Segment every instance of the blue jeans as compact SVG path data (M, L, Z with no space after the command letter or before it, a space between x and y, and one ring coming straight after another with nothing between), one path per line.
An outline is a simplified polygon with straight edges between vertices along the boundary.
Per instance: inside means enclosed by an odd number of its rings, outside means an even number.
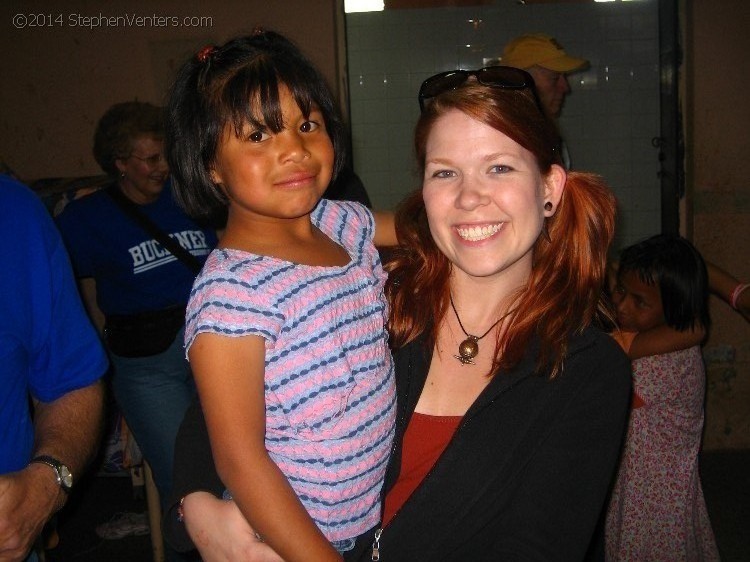
M195 386L188 362L184 359L184 327L178 334L170 347L163 353L148 357L128 358L110 354L113 371L112 383L115 399L133 435L152 470L163 508L171 496L173 457L176 435L185 412L195 395Z

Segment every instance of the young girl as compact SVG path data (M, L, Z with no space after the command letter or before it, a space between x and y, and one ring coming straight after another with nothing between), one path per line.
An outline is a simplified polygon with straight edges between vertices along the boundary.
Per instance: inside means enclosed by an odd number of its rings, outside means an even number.
M383 292L385 277L375 245L395 244L393 221L384 215L375 216L360 204L320 200L343 161L343 127L337 116L332 96L320 74L292 43L278 34L260 30L219 47L206 47L181 69L169 101L168 159L173 167L177 197L190 214L212 216L225 204L229 209L225 233L194 284L187 312L185 344L203 406L219 476L256 532L288 562L299 560L341 560L341 553L353 548L355 538L379 523L379 495L393 436L395 416L395 388L385 326L387 310Z
M718 554L699 479L698 462L704 415L705 372L700 348L696 341L709 326L707 272L701 256L689 242L677 236L657 235L622 251L613 295L619 326L627 333L617 338L633 360L634 397L625 446L608 513L606 529L607 560L718 560ZM678 349L691 340L695 345L665 354L664 349ZM644 350L662 348L661 352L644 355Z

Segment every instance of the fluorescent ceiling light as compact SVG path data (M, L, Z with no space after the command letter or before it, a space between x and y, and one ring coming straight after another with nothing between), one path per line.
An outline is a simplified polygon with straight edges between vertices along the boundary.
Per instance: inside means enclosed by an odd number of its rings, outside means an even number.
M360 12L383 11L384 9L384 0L345 0L344 5L346 13Z

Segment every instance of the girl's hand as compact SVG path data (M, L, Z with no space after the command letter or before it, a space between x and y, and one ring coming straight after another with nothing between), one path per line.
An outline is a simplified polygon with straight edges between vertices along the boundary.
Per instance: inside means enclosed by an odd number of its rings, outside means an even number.
M275 551L256 537L255 533L234 502L219 499L207 492L194 492L185 497L183 504L184 522L189 535L197 547L204 562L235 562L241 560L245 562L284 562Z

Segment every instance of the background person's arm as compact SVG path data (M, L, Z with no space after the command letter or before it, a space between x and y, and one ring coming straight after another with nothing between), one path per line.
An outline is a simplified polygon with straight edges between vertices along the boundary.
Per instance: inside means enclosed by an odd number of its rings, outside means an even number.
M35 401L35 440L33 456L48 455L57 459L70 468L74 478L80 478L97 448L101 434L103 414L103 386L98 382L84 388L72 391L49 403ZM48 519L64 505L68 495L58 486L53 468L44 464L32 463L20 471L0 476L0 562L23 560Z
M732 306L748 321L750 321L750 287L714 264L706 260L706 264L708 272L710 291Z
M659 355L687 349L696 345L700 345L706 336L706 331L701 325L695 329L683 331L678 331L666 325L662 325L636 334L627 353L632 360L647 356Z
M374 211L373 214L375 222L374 244L378 247L386 247L398 245L395 223L395 216L393 212L387 211Z

